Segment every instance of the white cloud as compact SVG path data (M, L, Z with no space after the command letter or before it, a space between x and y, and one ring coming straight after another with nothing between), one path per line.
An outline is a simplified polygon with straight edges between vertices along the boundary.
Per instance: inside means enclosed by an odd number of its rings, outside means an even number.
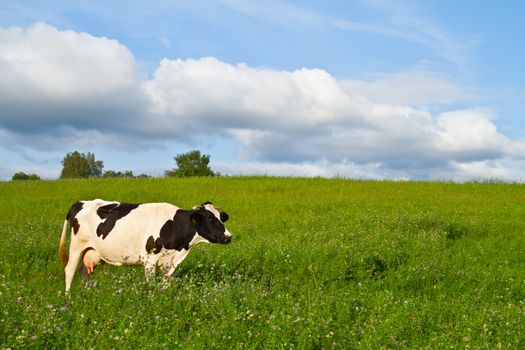
M71 31L61 31L40 22L26 29L16 28L0 29L0 75L6 79L0 79L0 148L13 149L28 147L70 150L77 145L104 144L113 149L157 145L169 140L194 143L215 134L234 139L241 144L242 164L220 164L225 173L233 173L235 168L256 173L283 175L372 177L377 178L451 178L467 176L519 176L520 172L510 170L511 160L523 158L525 143L508 139L498 131L491 112L480 108L454 109L435 115L427 106L438 104L443 111L451 104L468 100L472 95L448 77L417 68L367 81L351 80L340 81L325 70L301 68L290 72L228 63L213 58L162 60L151 80L140 79L135 61L130 51L117 41Z
M212 162L212 168L224 175L261 176L322 177L332 178L337 177L361 179L390 180L402 180L421 179L439 181L455 181L459 182L492 180L503 181L525 181L525 162L507 158L496 160L488 160L468 162L452 162L436 168L427 168L420 172L416 171L406 171L402 169L394 169L386 167L379 163L370 163L363 165L352 163L334 163L327 161L293 163L285 162L244 162L234 163Z
M154 79L146 83L146 91L155 103L155 111L159 120L159 129L166 130L165 120L173 122L169 127L180 129L181 124L186 126L190 124L208 131L212 129L233 129L274 130L295 132L299 130L305 132L329 123L348 122L359 123L364 122L357 105L330 74L320 69L302 69L291 72L249 67L245 64L231 65L211 57L201 59L175 60L163 60L155 73Z
M501 162L495 161L483 160L481 161L477 161L461 163L453 162L453 172L449 175L453 178L460 181L469 180L477 180L481 178L488 179L501 179L508 180L512 179L511 175L513 171Z
M385 169L382 169L380 164L374 164L360 165L353 163L333 163L326 161L319 161L317 162L298 163L280 162L259 162L229 163L213 162L212 167L224 175L237 175L252 176L256 175L271 176L317 177L342 177L368 179L383 179L387 178L394 179L405 179L406 175L402 172L389 172L385 173Z
M167 49L170 49L172 46L171 40L166 36L161 36L160 41L163 46Z
M108 128L118 124L121 128L125 121L126 115L136 107L142 97L136 64L133 56L127 48L114 40L71 31L60 31L53 27L43 23L37 23L26 29L15 27L4 29L0 28L0 70L2 77L0 81L0 107L2 111L0 118L0 125L15 130L22 129L26 130L51 129L61 125L74 125L85 128L90 126L100 128L104 125Z
M499 155L504 151L504 147L511 141L498 132L496 126L491 120L494 117L489 113L480 109L470 109L468 110L461 110L444 113L440 115L437 121L437 132L439 137L436 141L436 146L438 150L442 150L448 152L468 153L469 152L481 152L486 155L492 153Z
M475 94L452 80L448 77L438 74L422 67L417 67L398 73L374 76L371 80L345 80L340 82L342 87L351 94L360 94L373 103L391 105L427 106L433 104L448 104L470 100L474 98Z
M410 70L375 82L339 81L325 71L317 69L301 69L292 72L250 67L244 64L233 65L211 58L163 61L152 80L147 83L147 91L155 101L156 111L164 121L158 125L167 130L163 123L169 120L170 127L204 133L226 133L244 143L243 154L246 159L256 159L268 162L278 161L282 164L327 161L337 164L347 162L364 166L371 164L383 164L381 171L392 170L420 174L426 169L444 168L451 169L452 165L503 157L510 148L517 149L519 142L513 142L498 132L489 112L478 108L455 110L435 115L425 108L427 104L446 104L466 99L471 95L448 79L429 72ZM409 84L414 77L424 77L419 81ZM374 85L380 88L374 91Z
M43 23L37 23L25 30L15 27L0 30L0 56L3 66L2 71L7 72L2 81L3 92L7 92L9 88L30 88L41 93L50 98L77 98L94 95L103 96L121 90L134 87L137 77L137 72L133 56L127 48L116 41L101 37L95 37L89 34L70 31L60 31L53 27Z

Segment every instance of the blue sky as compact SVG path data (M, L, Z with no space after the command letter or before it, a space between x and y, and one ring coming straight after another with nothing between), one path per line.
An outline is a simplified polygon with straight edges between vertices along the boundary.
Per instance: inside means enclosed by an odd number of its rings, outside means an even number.
M106 170L129 170L158 176L175 165L173 156L196 148L211 155L212 168L226 174L262 174L367 178L464 180L486 178L521 180L525 174L525 126L523 122L525 94L525 26L522 19L525 8L523 1L399 1L377 0L343 1L158 1L71 2L41 1L0 2L0 157L0 178L8 180L15 171L35 172L46 178L58 177L63 156L70 151L92 152L104 162Z

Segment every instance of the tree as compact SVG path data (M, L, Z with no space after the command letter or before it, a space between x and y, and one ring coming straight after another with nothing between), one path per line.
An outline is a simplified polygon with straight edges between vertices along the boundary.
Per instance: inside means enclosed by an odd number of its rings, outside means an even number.
M177 168L165 172L165 175L169 177L187 177L210 176L215 176L220 175L212 171L208 165L210 161L210 155L201 155L200 151L194 150L189 152L177 155L174 159L177 164Z
M152 177L148 175L143 173L139 175L134 175L132 171L126 170L128 171L120 171L108 170L103 173L102 177L107 178L148 178Z
M133 178L135 177L132 171L128 171L120 172L122 171L107 170L109 171L105 171L103 175L104 178Z
M95 160L95 155L91 153L84 154L77 151L74 151L66 155L62 161L63 168L61 173L60 178L83 178L98 177L102 176L103 165L103 161L99 161Z
M36 174L27 174L23 172L17 172L12 176L12 180L14 181L19 180L40 180L40 177Z

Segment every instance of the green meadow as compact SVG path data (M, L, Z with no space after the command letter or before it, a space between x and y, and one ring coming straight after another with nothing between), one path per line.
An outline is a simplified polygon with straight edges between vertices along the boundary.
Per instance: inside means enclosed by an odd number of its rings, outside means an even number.
M525 349L525 186L517 184L360 181L337 179L317 179L250 177L222 177L185 179L116 179L0 182L0 348L69 349L397 349ZM63 269L58 260L58 243L64 219L70 205L78 200L96 198L134 203L147 202L169 202L186 209L209 200L231 215L226 227L235 235L230 245L197 245L178 268L170 284L145 283L143 267L99 266L85 287L77 275L70 296L65 296Z

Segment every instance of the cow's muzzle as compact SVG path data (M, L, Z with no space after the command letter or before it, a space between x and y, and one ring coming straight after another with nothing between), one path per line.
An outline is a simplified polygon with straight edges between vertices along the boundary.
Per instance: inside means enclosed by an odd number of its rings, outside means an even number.
M232 235L225 235L224 234L223 239L221 243L226 244L230 243L232 239Z

